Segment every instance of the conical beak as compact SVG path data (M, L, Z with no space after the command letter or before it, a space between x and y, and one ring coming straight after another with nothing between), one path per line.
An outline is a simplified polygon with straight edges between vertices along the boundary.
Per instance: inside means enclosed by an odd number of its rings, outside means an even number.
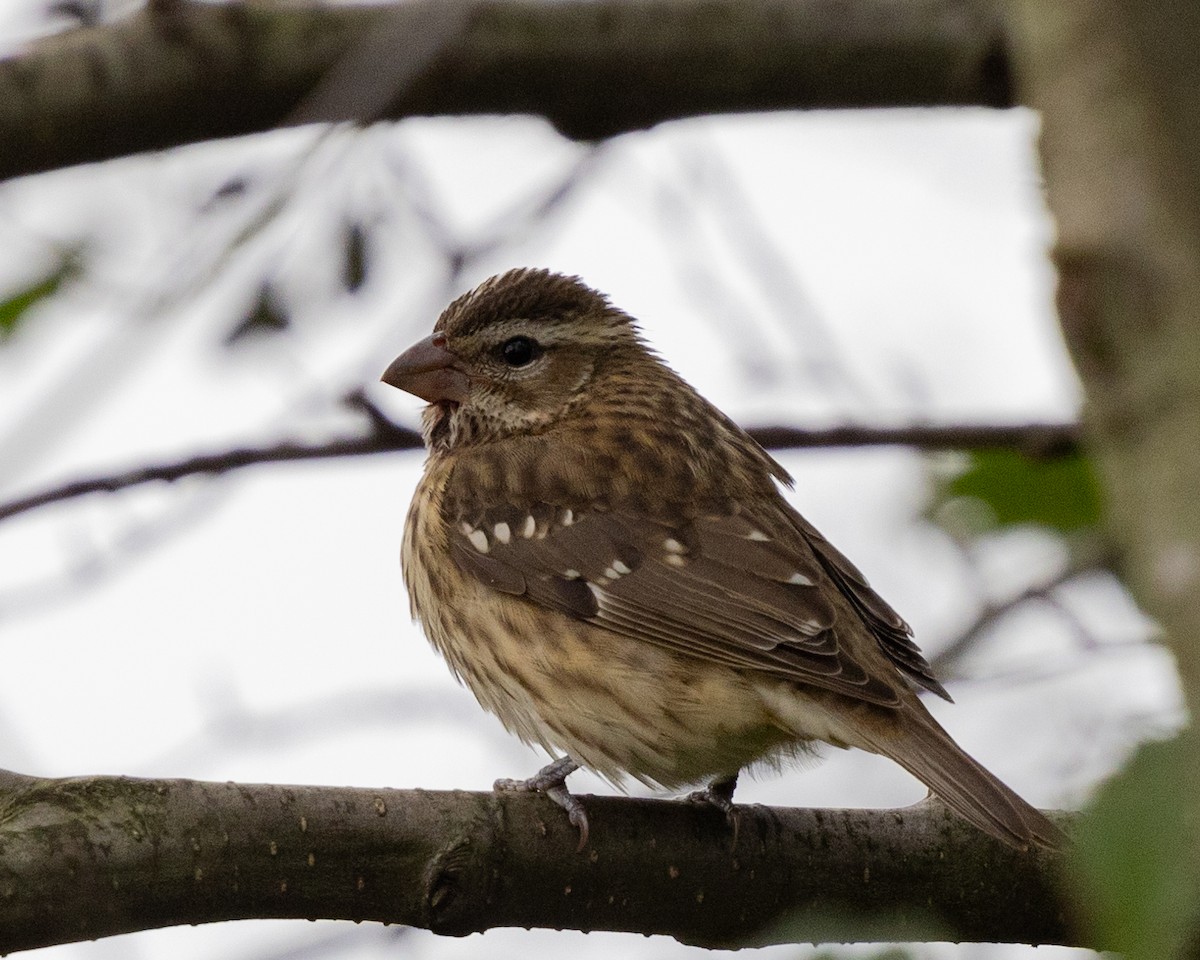
M460 403L467 399L469 388L469 377L458 365L458 358L446 348L444 334L436 333L413 345L394 360L380 378L383 382L433 403L448 401Z

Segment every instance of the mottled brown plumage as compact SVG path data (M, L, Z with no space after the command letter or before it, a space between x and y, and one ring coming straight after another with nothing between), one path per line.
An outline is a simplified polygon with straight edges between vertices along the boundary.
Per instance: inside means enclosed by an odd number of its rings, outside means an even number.
M454 671L510 731L618 782L624 775L672 788L709 779L726 782L751 763L787 758L817 740L879 753L897 761L968 821L1013 846L1058 845L1061 834L1048 820L961 750L920 703L914 684L948 698L914 643L908 625L872 590L861 573L787 503L776 486L792 478L751 439L648 350L631 319L577 279L537 270L517 270L495 277L452 303L438 320L433 335L398 358L383 379L431 401L423 416L429 459L406 522L402 561L414 613Z

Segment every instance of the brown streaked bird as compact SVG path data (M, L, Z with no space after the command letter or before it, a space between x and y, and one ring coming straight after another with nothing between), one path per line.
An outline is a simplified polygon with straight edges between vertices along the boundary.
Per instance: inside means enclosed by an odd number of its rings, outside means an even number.
M740 769L801 754L817 741L879 753L899 763L965 820L1014 847L1061 845L1060 830L959 747L917 698L917 686L950 700L918 649L907 624L868 584L864 576L786 501L776 485L792 479L758 444L664 364L644 343L632 318L576 278L521 268L492 278L447 306L430 336L395 359L382 379L429 402L422 419L429 459L408 513L401 560L414 614L454 672L510 732L561 757L528 781L499 781L496 788L541 790L565 808L587 843L587 815L563 782L580 764L617 783L626 776L671 789L708 781L703 797L733 817L731 797Z

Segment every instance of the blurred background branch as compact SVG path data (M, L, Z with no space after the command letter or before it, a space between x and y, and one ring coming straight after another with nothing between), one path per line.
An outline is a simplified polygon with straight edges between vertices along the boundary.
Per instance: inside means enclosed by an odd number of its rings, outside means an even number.
M548 4L519 0L468 3L437 0L358 6L271 3L215 4L192 0L161 0L124 19L82 27L45 39L0 65L0 179L124 155L319 120L367 122L412 116L523 113L543 116L573 140L599 140L682 117L729 112L883 106L1012 105L1003 23L989 0L855 0L711 0L702 4L649 0Z

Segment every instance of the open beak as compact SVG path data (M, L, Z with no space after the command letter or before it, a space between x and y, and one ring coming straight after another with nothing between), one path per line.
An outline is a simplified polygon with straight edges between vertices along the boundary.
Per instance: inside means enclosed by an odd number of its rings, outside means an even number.
M458 358L445 347L446 339L443 333L435 333L408 348L390 364L381 378L383 382L419 397L430 403L449 402L462 403L468 398L469 377L458 365Z

